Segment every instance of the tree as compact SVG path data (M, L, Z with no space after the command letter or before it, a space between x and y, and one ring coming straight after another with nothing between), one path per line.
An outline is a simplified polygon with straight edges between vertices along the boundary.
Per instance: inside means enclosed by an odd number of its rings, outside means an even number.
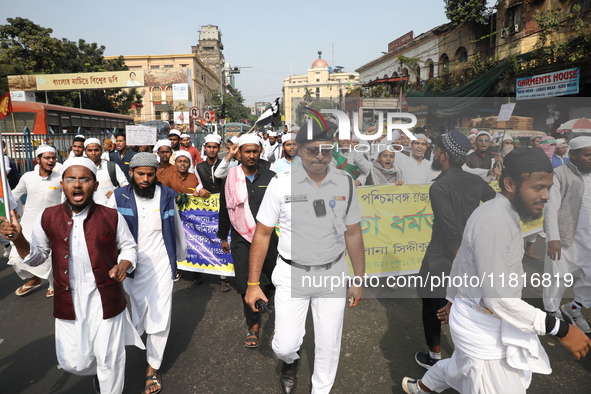
M223 106L221 101L219 92L214 92L212 96L212 104L218 118L229 118L231 122L240 122L244 119L248 119L250 115L250 108L243 106L244 99L240 91L234 89L233 94L223 94Z
M25 18L7 18L7 25L0 25L0 93L8 91L7 75L70 73L90 72L119 71L128 70L122 57L107 62L103 56L106 46L100 46L96 43L88 43L82 39L74 42L64 38L60 40L51 36L52 29L42 27ZM82 91L82 104L83 108L112 112L128 113L133 103L141 103L142 95L135 89L99 89ZM50 103L67 106L79 106L80 93L76 91L57 91L46 93ZM45 94L37 93L39 101L45 101Z
M445 0L445 13L447 18L451 21L454 26L457 26L467 22L471 22L482 23L486 21L490 13L487 7L487 0Z

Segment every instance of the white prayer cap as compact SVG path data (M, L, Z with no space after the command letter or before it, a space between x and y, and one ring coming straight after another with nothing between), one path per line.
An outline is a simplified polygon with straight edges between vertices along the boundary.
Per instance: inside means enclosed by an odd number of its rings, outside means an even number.
M507 133L503 138L502 141L509 140L511 140L512 142L513 139L511 135Z
M269 133L268 131L268 136L271 137L277 137L277 132L270 131Z
M188 158L190 163L192 162L192 158L191 154L187 151L181 150L175 152L175 159L179 158L180 156L184 156Z
M479 133L478 131L477 137L482 136L480 135L485 135L492 139L492 137L488 132L484 131L480 131Z
M84 143L84 148L85 148L90 144L98 144L102 149L102 146L100 140L96 138L88 138L90 139L86 139Z
M591 147L591 136L578 136L569 141L569 145L571 149L572 150L576 150L588 147Z
M236 136L232 136L230 139L230 140L233 144L237 144L239 140L240 139Z
M473 137L474 139L477 138L476 134L470 134L468 138L470 141Z
M175 129L171 129L169 132L168 136L172 135L170 134L175 135L181 137L181 135L180 131L179 131Z
M158 152L159 148L163 146L169 146L167 147L171 148L171 142L167 139L163 139L165 140L159 140L154 147L154 151L157 152Z
M80 134L77 135L73 138L81 138L85 139L86 137L84 135Z
M239 147L240 147L245 144L256 144L261 145L260 139L258 136L248 133L250 134L245 134L239 137L238 142Z
M427 143L431 144L432 142L432 140L428 138L427 139Z
M181 139L185 138L189 138L191 137L187 134L181 134L180 137Z
M392 136L391 140L394 141L398 140L401 136L400 132L396 130L393 130L392 132Z
M418 134L413 135L418 139L416 140L420 139L423 139L427 141L428 140L426 136L423 134L420 133Z
M475 129L471 129L470 132L469 130L470 134L478 134L479 132L478 130L474 128Z
M566 140L567 139L561 138L557 139L556 138L556 142L557 146L555 147L565 148L563 147L568 147L568 144Z
M66 172L68 168L75 166L83 166L87 168L92 171L95 176L96 176L97 171L97 167L94 162L93 163L90 159L83 157L74 157L65 161L62 168L62 176Z
M292 132L299 131L300 129L300 127L296 125L294 126L292 126L290 130Z
M35 152L35 156L37 157L44 153L48 152L52 152L55 154L56 154L56 150L52 147L48 145L43 144L38 147Z
M204 142L207 143L212 142L218 144L218 145L221 144L221 136L217 134L210 134L206 136Z
M285 142L289 140L295 140L296 135L292 133L287 133L282 136L282 141Z

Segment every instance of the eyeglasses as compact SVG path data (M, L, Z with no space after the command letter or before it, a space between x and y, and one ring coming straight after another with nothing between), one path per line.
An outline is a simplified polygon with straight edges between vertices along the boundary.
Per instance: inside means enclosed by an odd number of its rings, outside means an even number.
M46 161L56 160L56 157L55 156L49 157L43 157L42 155L41 159L48 160Z
M333 147L324 146L321 148L317 147L313 147L309 148L302 145L302 146L306 151L308 155L315 157L320 153L325 157L327 157L331 156L333 151Z
M79 184L87 184L91 182L93 180L90 178L85 177L81 178L78 178L68 177L63 179L64 182L70 184L75 184L77 181L81 183Z
M478 138L477 143L487 143L491 141L488 139L479 139Z

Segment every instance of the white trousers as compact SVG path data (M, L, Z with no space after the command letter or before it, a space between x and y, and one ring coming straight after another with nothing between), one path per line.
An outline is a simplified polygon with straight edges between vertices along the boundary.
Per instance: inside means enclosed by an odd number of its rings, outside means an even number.
M483 360L471 357L460 350L456 349L450 359L444 359L439 361L425 374L421 380L426 387L436 392L441 392L447 389L452 388L462 393L471 394L488 394L492 393L515 394L524 394L531 381L531 372L520 370L510 367L505 359L491 360Z
M147 361L150 366L158 371L160 369L163 358L166 345L170 329L170 323L165 331L153 334L147 334L146 345Z
M290 364L299 358L298 351L303 341L305 333L305 324L309 306L311 305L314 328L315 351L314 356L314 371L312 377L312 394L318 394L329 393L334 383L339 360L344 312L346 301L346 290L343 286L333 290L324 287L303 289L299 286L302 275L334 275L340 277L347 267L343 259L329 270L315 269L308 272L298 268L293 268L279 258L272 277L273 283L276 287L275 298L275 330L272 347L278 359ZM298 294L297 298L292 296Z
M87 335L81 336L79 331L81 327L73 320L66 320L56 319L55 329L56 347L56 352L59 363L65 371L81 376L97 375L102 394L121 394L123 390L126 360L125 345L125 325L129 319L126 310L115 317L101 321L93 338ZM79 343L79 338L85 338L85 343Z

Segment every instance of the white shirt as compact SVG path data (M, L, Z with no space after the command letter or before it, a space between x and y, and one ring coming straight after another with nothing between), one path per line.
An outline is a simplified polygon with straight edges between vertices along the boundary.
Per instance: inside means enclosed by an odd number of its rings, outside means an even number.
M293 157L291 162L289 161L284 157L277 160L273 163L271 165L270 169L276 173L280 173L290 169L293 167L291 166L296 166L301 165L301 158L297 155Z
M360 222L360 211L354 186L351 195L349 191L350 175L343 171L329 167L326 176L319 187L309 177L303 166L298 166L276 176L268 186L262 202L256 219L265 226L272 227L279 221L280 233L278 248L279 253L286 259L305 265L321 265L333 262L346 248L343 232L339 232L333 221L334 220L343 225L352 225ZM326 211L326 215L320 217L316 216L313 204L314 200L323 200ZM345 214L350 197L351 202L348 214ZM292 193L292 184L294 188Z
M48 177L41 177L38 170L34 170L26 173L21 177L19 183L13 191L14 198L18 199L27 194L26 204L20 222L23 229L23 234L27 239L31 239L34 221L37 217L45 208L57 205L65 201L65 197L62 192L61 181L61 175L53 170Z
M110 152L104 151L101 155L101 160L108 161L110 161Z
M462 243L452 266L450 277L464 277L485 279L478 286L473 283L461 281L458 287L448 286L447 299L453 302L458 298L484 311L488 308L492 312L492 316L509 323L523 332L541 335L546 333L545 325L546 313L521 299L523 284L521 280L510 282L511 274L515 278L523 278L524 271L522 261L524 250L519 214L513 209L511 202L499 192L495 198L484 203L475 210L468 220L462 238Z
M115 190L115 187L111 181L108 169L108 162L101 160L100 164L97 168L97 172L96 176L99 184L97 191L94 193L93 198L96 203L106 206L108 199L106 194ZM115 165L115 170L117 182L119 183L119 187L123 187L128 185L129 183L122 170L119 165Z
M431 167L431 161L424 159L419 163L413 156L407 156L402 153L396 152L395 155L395 163L400 168L404 184L430 184L438 175L440 171L433 171Z
M278 142L275 142L274 146L269 143L265 149L264 156L264 160L269 161L273 156L276 160L280 159L283 148L282 149L282 144Z
M235 167L239 165L238 161L234 159L232 159L229 161L224 158L216 169L214 173L214 177L222 179L226 178L228 173L229 169Z

